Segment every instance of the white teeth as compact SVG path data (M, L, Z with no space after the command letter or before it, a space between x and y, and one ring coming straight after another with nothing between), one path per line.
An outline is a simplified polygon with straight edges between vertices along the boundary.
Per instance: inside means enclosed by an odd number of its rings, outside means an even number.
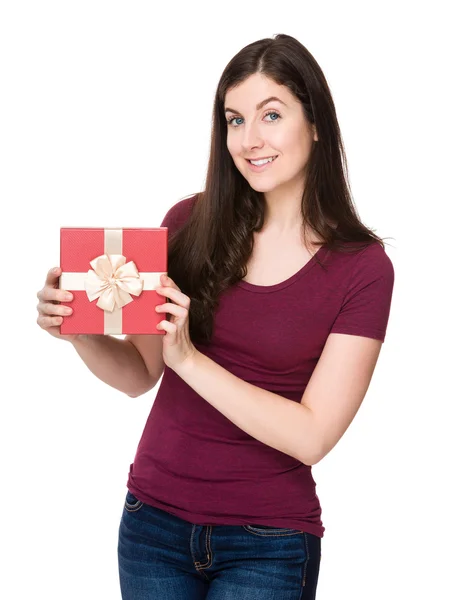
M258 166L261 165L265 164L274 160L274 157L270 157L270 158L257 161L254 161L250 160L251 164Z

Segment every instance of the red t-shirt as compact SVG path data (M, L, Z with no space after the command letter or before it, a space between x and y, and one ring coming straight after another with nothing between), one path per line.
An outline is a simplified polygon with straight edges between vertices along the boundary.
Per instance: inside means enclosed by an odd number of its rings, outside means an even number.
M199 395L172 370L166 367L129 472L127 487L140 500L195 524L204 525L221 524L234 525L255 524L298 529L323 537L322 512L310 466L257 440L243 431ZM195 344L197 349L239 378L296 402L300 401L330 333L335 332L369 337L384 341L389 315L394 279L394 269L391 261L378 242L361 251L348 254L328 251L321 246L318 256L325 262L326 271L311 259L292 277L276 285L262 286L240 281L222 294L215 316L213 337L210 345ZM186 221L196 196L178 202L168 211L161 225L169 228L170 233Z

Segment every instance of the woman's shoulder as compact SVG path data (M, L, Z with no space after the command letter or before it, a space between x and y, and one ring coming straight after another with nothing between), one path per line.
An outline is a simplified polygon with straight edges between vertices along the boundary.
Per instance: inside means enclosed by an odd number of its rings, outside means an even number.
M394 278L394 269L392 261L386 251L385 247L376 240L368 244L363 244L362 249L356 253L356 264L360 272L366 273L370 276L377 276L392 279Z
M173 206L178 208L176 209L183 212L191 210L195 204L197 200L199 193L194 193L181 199Z
M193 194L181 199L171 206L166 213L161 224L162 227L176 228L184 224L190 215L199 194Z
M391 259L383 246L377 240L369 242L362 242L346 241L342 243L341 248L334 248L332 252L328 253L326 259L344 266L344 271L339 271L346 274L346 278L368 279L381 278L392 280L394 279L394 267Z

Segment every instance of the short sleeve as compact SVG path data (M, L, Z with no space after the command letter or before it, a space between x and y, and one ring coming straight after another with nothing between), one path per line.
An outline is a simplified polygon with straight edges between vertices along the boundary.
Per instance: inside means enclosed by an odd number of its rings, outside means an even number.
M339 312L331 328L330 333L341 333L374 338L384 342L389 318L394 282L394 270L392 262L381 245L375 242L359 253L353 273L351 277Z

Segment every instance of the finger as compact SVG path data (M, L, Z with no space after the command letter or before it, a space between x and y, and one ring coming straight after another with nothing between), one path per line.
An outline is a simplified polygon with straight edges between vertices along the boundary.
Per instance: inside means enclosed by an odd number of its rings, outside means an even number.
M180 318L186 318L188 314L188 310L183 307L176 304L166 303L167 304L160 305L155 308L155 311L159 313L162 312L168 312Z
M174 289L176 289L180 292L181 291L178 285L169 277L165 275L161 275L161 284L164 288L164 286L168 286Z
M155 289L159 290L165 296L171 299L180 305L188 309L190 305L190 299L188 296L176 289L171 287L160 287Z
M63 321L63 317L51 316L46 316L40 315L37 317L37 321L38 325L44 329L51 328L49 327L57 326L61 325Z
M173 324L168 321L162 321L157 325L157 329L163 330L167 332L168 333L176 333L177 329L177 325Z
M175 283L168 275L164 274L162 274L160 280L161 278L161 284L167 286L175 287L178 289L179 289L177 285Z
M41 290L37 293L37 298L43 302L69 302L73 300L73 294L67 291L54 288L49 286L46 286Z
M46 278L45 285L46 286L52 286L56 284L61 274L61 270L59 266L49 270Z
M37 304L37 309L39 313L46 316L55 315L59 315L66 316L72 314L73 311L72 308L62 305L58 305L50 303L45 303L41 302Z

